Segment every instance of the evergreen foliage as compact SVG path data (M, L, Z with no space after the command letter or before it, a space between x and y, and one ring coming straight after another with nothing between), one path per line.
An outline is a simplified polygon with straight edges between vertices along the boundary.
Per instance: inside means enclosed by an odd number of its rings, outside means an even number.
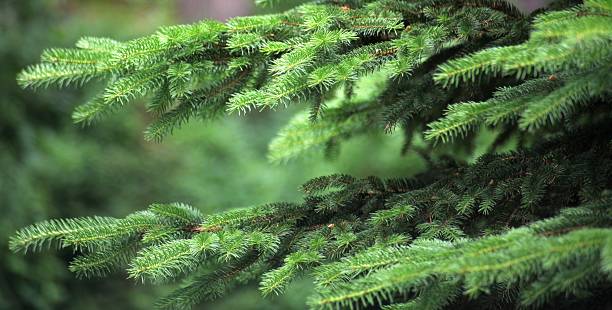
M430 163L425 173L398 179L362 178L339 174L314 178L303 185L304 199L299 203L275 203L206 215L185 204L157 204L121 219L99 217L51 220L23 228L10 239L12 251L33 251L52 243L81 252L69 268L82 277L105 275L117 267L125 267L130 278L159 283L187 277L185 285L158 303L163 308L187 308L200 301L219 297L237 285L258 280L263 295L280 294L293 279L305 273L313 274L316 290L309 303L312 308L359 308L412 309L545 307L558 308L609 308L612 273L612 139L610 96L612 59L611 0L589 0L581 4L558 1L548 9L526 17L504 1L449 1L356 0L350 1L314 1L281 14L233 18L225 24L207 20L190 25L163 27L153 35L126 42L83 37L74 49L51 49L44 52L40 63L25 69L17 79L23 87L79 85L95 78L108 84L102 93L74 111L76 122L89 122L140 97L148 97L147 107L155 117L144 137L157 140L191 118L211 118L225 113L244 113L302 102L310 104L283 128L270 147L270 160L282 162L316 147L332 152L339 141L357 133L401 127L408 148L421 149ZM470 164L461 163L456 156L438 161L436 144L447 144L453 151L473 143L483 125L497 132L489 152ZM518 141L515 151L496 151L513 140Z

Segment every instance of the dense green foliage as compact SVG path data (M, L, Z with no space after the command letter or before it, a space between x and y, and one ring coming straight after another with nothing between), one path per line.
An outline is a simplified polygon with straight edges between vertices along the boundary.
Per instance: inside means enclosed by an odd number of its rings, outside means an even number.
M135 308L153 294L148 287L139 288L128 293L129 284L117 277L103 281L77 282L64 267L71 257L65 253L49 253L24 259L8 250L8 237L17 229L30 223L52 217L70 217L100 213L124 214L134 210L134 204L150 203L149 195L158 196L169 184L161 182L143 186L141 178L154 178L157 173L152 168L172 165L170 158L150 156L150 161L140 166L132 164L148 152L140 141L139 125L125 121L135 113L125 113L118 119L97 128L81 130L73 125L67 113L87 95L82 90L50 91L34 96L18 87L14 77L23 67L36 60L43 46L74 40L75 36L68 30L70 21L57 11L57 3L53 1L3 1L0 5L0 107L3 111L0 120L0 209L4 215L0 221L0 309L72 309L72 303L91 309L104 308L105 297L84 292L99 291L122 303L124 308ZM104 31L110 28L101 23L97 26L87 26L88 31ZM109 141L103 150L97 143L105 139ZM101 154L113 156L118 160L108 161Z
M36 61L42 49L52 44L70 45L84 32L129 37L152 31L152 24L176 22L168 16L171 11L162 5L139 1L85 1L67 6L65 1L10 1L0 4L0 99L3 112L0 117L0 209L6 216L0 218L0 309L103 309L111 306L117 309L150 309L158 296L167 293L170 288L136 285L119 273L104 279L78 279L65 267L74 257L74 252L69 249L24 257L9 250L9 236L21 227L50 218L66 218L102 214L114 216L124 216L156 201L181 201L196 205L206 212L217 212L232 206L282 199L298 199L300 194L294 190L305 179L336 170L333 163L308 164L296 162L290 167L270 167L265 160L265 146L287 115L261 115L256 119L223 119L211 124L193 124L190 129L178 132L164 144L148 143L142 140L142 132L147 120L145 113L139 106L134 106L96 126L74 126L69 112L99 88L95 84L83 89L50 89L33 94L18 87L15 77L23 67ZM280 299L266 300L259 296L256 285L245 287L236 292L231 300L219 300L214 305L215 309L225 309L252 305L249 309L300 309L311 283L304 281L295 285L300 291ZM365 174L355 163L350 163L342 170L358 174ZM402 165L386 165L387 170L396 169ZM235 179L231 184L219 181L225 178ZM121 33L128 24L132 33ZM267 179L259 177L265 171ZM249 138L237 141L238 136ZM384 169L375 172L388 174Z
M566 308L605 308L611 305L609 293L612 283L612 219L610 190L612 177L612 129L610 125L609 89L612 84L612 30L612 0L591 0L581 4L558 0L547 10L524 16L504 1L448 1L357 0L351 1L316 1L279 14L233 18L225 24L207 20L190 25L163 27L153 35L125 42L102 38L83 37L73 49L49 49L42 54L41 63L25 69L17 79L23 87L79 85L96 78L108 83L104 90L73 113L75 121L89 123L143 96L154 119L144 134L147 139L160 139L191 118L209 119L226 113L244 113L304 102L310 109L297 114L270 145L269 156L272 161L285 161L316 147L334 155L341 140L359 133L400 128L405 138L404 150L417 150L427 162L427 170L413 177L388 179L335 174L312 179L300 187L305 196L301 203L278 202L207 215L186 204L157 204L123 218L100 217L48 220L19 230L9 244L14 251L35 251L53 244L73 248L80 253L68 267L80 277L104 276L119 268L126 268L129 276L142 282L165 283L186 277L185 284L158 303L163 308L187 308L203 300L215 299L238 285L258 279L262 295L281 294L293 279L305 273L313 274L316 290L308 303L314 308L383 307L389 309L512 308L523 306ZM485 154L470 164L462 163L462 151L474 152L473 145L486 134L485 127L495 135Z

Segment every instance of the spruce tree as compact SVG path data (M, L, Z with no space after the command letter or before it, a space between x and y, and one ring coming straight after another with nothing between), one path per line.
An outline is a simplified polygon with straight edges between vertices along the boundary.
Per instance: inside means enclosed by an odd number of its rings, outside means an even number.
M612 0L556 1L548 7L526 16L505 1L487 0L454 1L439 0L323 0L305 4L280 14L232 18L227 23L205 20L193 24L162 27L155 34L122 43L108 38L83 37L74 48L46 49L39 64L26 68L17 79L25 88L80 85L95 79L107 84L103 91L73 112L75 122L89 124L143 96L153 119L144 138L159 140L190 119L204 119L300 104L308 106L285 126L270 144L270 160L284 162L316 148L333 154L343 140L364 132L401 130L405 137L404 150L417 149L428 162L427 170L416 176L393 179L336 174L312 179L301 187L305 198L300 202L278 202L208 215L182 203L156 204L124 218L99 217L49 220L21 229L11 239L10 246L13 251L36 251L54 244L75 249L79 254L68 268L80 277L104 276L122 267L136 281L162 283L185 279L176 291L158 302L159 307L182 309L223 295L238 285L258 280L262 295L280 294L295 277L310 274L317 290L308 302L311 308L455 309L537 307L602 309L611 307L612 269L612 135L610 97L612 82ZM485 130L496 135L485 154L468 164L457 153L472 152ZM258 0L259 5L272 5L274 1Z

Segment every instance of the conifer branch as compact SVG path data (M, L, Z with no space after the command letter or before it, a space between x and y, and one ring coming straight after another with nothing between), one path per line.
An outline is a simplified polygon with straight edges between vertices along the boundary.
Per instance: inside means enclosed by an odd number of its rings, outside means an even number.
M158 283L186 277L186 284L160 302L162 308L185 309L199 302L220 297L239 284L258 280L262 295L281 294L296 276L312 273L316 292L310 299L311 308L348 308L421 309L566 306L570 297L575 307L591 307L610 303L609 290L612 268L612 224L611 201L612 159L610 115L612 1L588 0L574 7L562 1L527 18L505 1L380 0L372 1L313 1L279 14L233 18L224 24L210 20L161 28L154 34L125 42L84 36L73 49L48 49L42 54L41 63L24 69L17 81L24 87L81 85L94 78L106 82L105 90L74 111L74 120L89 123L142 97L153 117L144 138L158 140L192 118L210 119L228 113L242 113L302 103L311 105L295 115L270 143L268 159L280 163L314 150L337 150L338 143L357 134L383 130L389 133L400 127L406 141L402 151L415 151L427 161L426 170L413 176L390 179L333 174L308 180L302 187L303 201L295 203L274 203L208 214L181 203L151 205L148 209L120 219L99 217L49 220L19 230L10 240L11 251L36 251L51 244L74 248L77 255L68 268L80 277L104 276L118 269L126 269L130 278ZM511 150L474 157L474 143L482 143L482 127L492 129L495 141L485 148ZM260 5L272 5L275 1L258 1Z

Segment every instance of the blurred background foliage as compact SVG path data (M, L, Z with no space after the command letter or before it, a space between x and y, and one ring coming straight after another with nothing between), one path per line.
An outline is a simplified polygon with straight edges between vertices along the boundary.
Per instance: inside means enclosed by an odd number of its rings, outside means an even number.
M43 219L92 215L124 216L153 202L186 202L207 212L274 201L294 201L301 198L297 186L312 177L339 171L359 176L375 175L384 176L410 175L423 169L424 161L415 153L401 154L402 139L400 134L388 135L383 140L377 135L361 136L340 145L341 151L330 160L320 153L281 165L270 164L266 159L267 145L277 131L300 107L269 113L253 113L247 116L234 116L209 123L191 122L162 143L145 142L142 136L147 117L140 105L86 128L74 125L69 117L73 107L86 99L96 86L84 91L71 89L47 90L34 93L19 89L15 81L16 72L36 61L44 47L70 47L80 36L86 35L128 39L152 32L159 26L192 21L204 17L224 19L232 15L253 12L251 1L184 0L178 1L110 0L0 0L0 212L0 309L150 309L156 298L164 294L167 288L138 284L125 278L125 274L119 272L112 278L96 280L78 280L65 269L73 253L69 251L31 256L11 254L7 248L8 236L18 228ZM289 293L276 298L262 299L255 284L241 289L212 305L202 305L202 308L227 309L302 309L310 289L309 280L295 283ZM301 1L284 1L281 10ZM235 9L221 12L219 8L224 5Z

